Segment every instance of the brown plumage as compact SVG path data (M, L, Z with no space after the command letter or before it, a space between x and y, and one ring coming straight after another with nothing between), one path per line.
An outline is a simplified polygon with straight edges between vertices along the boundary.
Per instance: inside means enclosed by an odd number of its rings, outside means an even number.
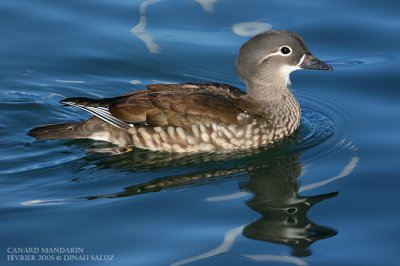
M96 107L100 106L107 107L112 116L128 123L138 123L145 122L150 126L154 127L159 126L189 127L194 123L198 123L209 124L213 122L226 124L237 123L237 118L238 114L246 112L254 116L265 114L257 114L258 110L255 103L241 90L225 84L216 84L188 83L186 84L152 84L148 86L148 90L141 90L118 97L114 98L100 100L101 104L96 100L84 98L71 98L63 100L62 103L74 102L75 104Z
M28 134L40 139L87 138L106 141L122 146L134 146L146 149L170 152L196 152L220 149L245 149L270 144L293 133L300 124L300 106L288 88L289 72L300 68L329 69L327 65L312 56L298 35L285 31L272 31L258 35L244 44L241 48L236 67L239 75L248 87L248 94L227 84L209 83L154 84L148 86L146 90L141 90L113 98L100 99L80 98L70 98L60 101L64 104L77 107L91 113L94 117L84 122L42 126L30 130Z

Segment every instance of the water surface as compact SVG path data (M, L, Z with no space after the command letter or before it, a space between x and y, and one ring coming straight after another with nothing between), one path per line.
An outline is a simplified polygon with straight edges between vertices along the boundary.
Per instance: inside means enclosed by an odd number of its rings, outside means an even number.
M19 1L3 0L0 4L1 21L0 64L0 235L1 265L42 265L43 262L6 261L9 247L78 247L84 249L84 255L113 255L113 261L49 261L51 265L399 265L398 243L400 210L398 206L400 130L399 80L400 22L398 1L234 1L201 0L193 1L127 1ZM138 150L131 153L114 156L94 154L90 150L111 147L105 143L87 140L71 141L37 141L26 135L27 130L39 124L87 119L89 115L79 110L60 106L58 101L68 96L108 97L144 88L146 84L161 82L221 82L244 88L234 73L233 65L240 45L257 32L269 29L287 29L302 34L313 54L335 66L333 72L299 71L292 74L292 88L303 109L302 125L295 136L274 148L227 154L167 155Z

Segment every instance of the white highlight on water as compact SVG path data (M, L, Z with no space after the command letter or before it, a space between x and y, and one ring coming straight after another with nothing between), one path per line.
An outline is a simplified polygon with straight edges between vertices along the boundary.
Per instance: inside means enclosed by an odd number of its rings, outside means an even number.
M348 176L354 169L357 165L359 161L359 157L355 156L356 157L352 157L351 161L347 164L339 174L319 182L318 182L303 186L301 186L298 192L300 193L309 190L317 188L323 186L327 185L327 184L344 177Z
M129 83L134 85L141 84L141 81L139 80L132 80L130 81L129 82Z
M152 35L146 31L147 21L146 10L150 5L155 3L159 1L157 0L145 0L140 6L140 19L138 24L134 26L131 30L131 33L137 37L139 39L144 42L149 52L154 53L159 53L160 48L159 47L154 41L154 39Z
M54 80L59 83L63 83L78 84L82 84L86 83L84 81L76 80L62 80L56 79L58 80Z
M217 247L209 251L196 256L195 256L175 262L170 265L173 266L177 266L187 264L196 261L208 258L225 252L229 251L230 249L233 245L236 239L242 232L245 226L246 225L241 225L230 230L225 234L223 242Z
M213 202L226 201L238 199L245 197L251 194L252 193L244 192L238 192L236 193L225 195L211 197L207 197L205 200L208 202Z
M232 26L232 30L236 35L243 36L253 36L259 33L270 30L272 29L272 25L268 23L260 22L242 22L240 23L235 24Z
M263 262L278 262L289 263L294 264L300 266L304 266L308 265L308 263L301 259L296 257L291 256L275 255L260 255L254 254L256 255L241 255L243 256L256 261Z
M178 266L192 263L193 262L205 259L227 252L231 249L235 242L238 236L240 236L244 229L245 225L241 225L233 228L226 232L223 241L220 245L213 249L201 254L185 259L172 263L171 266ZM300 266L304 266L308 265L304 260L291 256L286 256L266 254L250 254L248 255L241 255L243 256L256 261L265 261L284 262Z
M206 12L212 12L214 9L215 3L219 0L195 0L195 2L199 3Z

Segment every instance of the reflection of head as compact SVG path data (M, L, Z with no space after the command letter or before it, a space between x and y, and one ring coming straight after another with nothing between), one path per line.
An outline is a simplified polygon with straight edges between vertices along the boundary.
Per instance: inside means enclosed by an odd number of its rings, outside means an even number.
M253 193L253 198L246 202L249 207L262 215L260 219L248 225L244 229L243 234L248 238L277 243L283 244L292 247L294 256L307 256L312 253L307 249L312 243L321 239L334 236L337 232L331 228L320 226L311 222L306 215L309 209L315 204L320 201L336 196L338 193L333 193L308 197L302 197L297 194L299 188L297 179L300 174L301 170L297 157L290 157L286 158L281 158L269 161L265 168L253 172L249 172L250 180L240 185L241 189L248 191Z

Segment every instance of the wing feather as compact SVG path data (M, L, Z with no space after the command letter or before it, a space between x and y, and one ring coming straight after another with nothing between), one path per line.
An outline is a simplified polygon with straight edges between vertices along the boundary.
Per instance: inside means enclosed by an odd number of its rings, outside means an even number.
M244 92L230 85L214 83L184 83L180 84L154 84L148 85L147 90L141 90L113 98L108 98L99 100L86 98L71 98L63 100L62 103L80 108L117 127L126 130L133 125L166 126L172 126L189 127L194 124L206 124L218 123L233 124L237 123L238 114L245 112L256 115L250 108L249 100Z
M63 101L63 104L76 107L80 109L84 110L88 112L102 120L114 126L123 130L127 130L130 126L129 124L111 115L107 108L103 107L98 107L86 106L69 101Z

